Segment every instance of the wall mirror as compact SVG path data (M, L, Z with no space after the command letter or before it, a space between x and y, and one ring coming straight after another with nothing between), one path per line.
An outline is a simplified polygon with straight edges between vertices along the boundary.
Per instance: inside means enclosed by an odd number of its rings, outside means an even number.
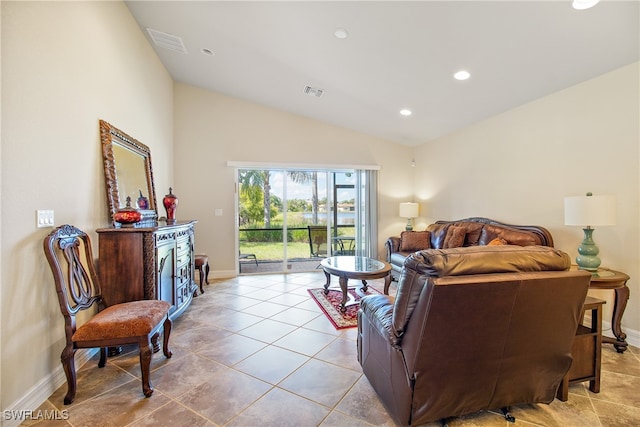
M142 214L142 221L157 220L157 209L150 151L148 147L105 121L100 120L100 129L108 205L110 218L120 209L126 207L127 197L131 198L131 207L139 210Z

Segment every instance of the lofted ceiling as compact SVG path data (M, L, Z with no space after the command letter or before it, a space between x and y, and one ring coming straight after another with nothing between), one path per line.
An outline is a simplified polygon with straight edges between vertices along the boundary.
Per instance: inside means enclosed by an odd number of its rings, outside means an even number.
M589 10L574 10L568 0L536 1L274 1L146 1L125 2L174 80L411 146L420 144L536 99L637 61L640 53L639 1L604 0ZM156 46L147 29L179 37L187 53ZM472 74L466 81L455 80L452 75L463 68ZM347 38L337 38L334 33L339 29L347 30ZM305 92L305 86L324 91L319 98L313 90ZM411 109L411 116L400 115L400 109Z

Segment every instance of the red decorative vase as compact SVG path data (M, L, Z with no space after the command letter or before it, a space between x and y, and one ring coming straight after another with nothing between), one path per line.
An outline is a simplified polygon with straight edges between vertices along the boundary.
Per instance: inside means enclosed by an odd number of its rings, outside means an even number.
M175 222L175 213L178 203L178 198L172 194L172 189L170 186L169 190L169 194L165 195L163 199L163 204L165 208L167 215L167 223L171 223Z
M119 223L123 226L127 227L131 227L142 219L142 214L137 210L131 207L131 198L127 196L126 203L126 207L118 210L113 216L114 221Z

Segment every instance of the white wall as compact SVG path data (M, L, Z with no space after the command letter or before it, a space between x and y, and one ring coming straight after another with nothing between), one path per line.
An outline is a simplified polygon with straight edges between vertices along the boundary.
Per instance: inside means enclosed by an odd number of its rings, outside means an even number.
M182 84L176 83L174 96L175 126L175 193L179 198L178 219L197 219L196 232L196 252L208 253L213 277L231 275L235 270L234 169L226 166L228 161L236 161L330 165L341 164L377 165L381 167L379 174L379 256L384 257L384 241L390 235L397 235L404 226L404 220L398 216L398 203L412 198L412 181L413 170L410 166L413 149L295 115L272 109L217 93ZM222 209L224 216L214 216L214 209ZM159 198L166 189L157 188Z
M616 194L618 203L617 226L595 228L594 239L599 247L603 266L626 272L630 277L631 296L623 320L623 329L635 331L634 341L640 340L640 293L637 288L640 278L640 214L639 207L640 185L640 133L639 64L635 63L507 112L416 148L417 166L415 180L416 197L429 209L429 216L422 219L422 227L436 219L458 219L470 216L484 216L509 223L543 225L551 231L557 247L568 252L574 259L583 236L581 228L564 226L563 197L582 194L590 191L596 194ZM593 291L594 296L607 299L605 319L610 319L613 292Z
M48 390L52 373L60 370L60 353L64 345L63 319L60 313L51 274L42 249L43 238L52 230L35 228L35 210L54 209L56 225L71 223L89 232L96 245L95 229L109 225L99 134L98 119L106 120L149 146L152 152L156 182L161 188L169 186L173 175L173 82L122 2L12 2L2 1L2 197L1 340L1 408L26 409L19 401L40 385L45 399L54 390Z

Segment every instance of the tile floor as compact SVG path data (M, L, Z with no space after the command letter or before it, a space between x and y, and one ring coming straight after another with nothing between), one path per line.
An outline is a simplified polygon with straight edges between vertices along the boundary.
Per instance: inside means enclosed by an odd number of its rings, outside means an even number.
M69 420L27 422L23 425L56 426L317 426L392 426L392 422L362 372L356 359L356 328L336 331L308 295L307 288L321 286L325 279L321 272L281 275L245 276L211 283L174 324L170 342L174 357L167 360L159 353L154 354L151 377L156 392L149 400L142 397L137 354L134 348L110 359L104 369L97 369L97 356L81 368L78 374L78 390L75 402L67 407L62 404L67 384L58 389L39 409L51 411L66 411ZM606 345L603 349L601 392L593 395L583 384L571 385L569 401L512 408L518 426L622 426L640 425L640 349L632 347L624 354L619 354ZM483 412L449 421L451 426L511 426L499 413ZM380 289L382 281L372 281L372 285Z

